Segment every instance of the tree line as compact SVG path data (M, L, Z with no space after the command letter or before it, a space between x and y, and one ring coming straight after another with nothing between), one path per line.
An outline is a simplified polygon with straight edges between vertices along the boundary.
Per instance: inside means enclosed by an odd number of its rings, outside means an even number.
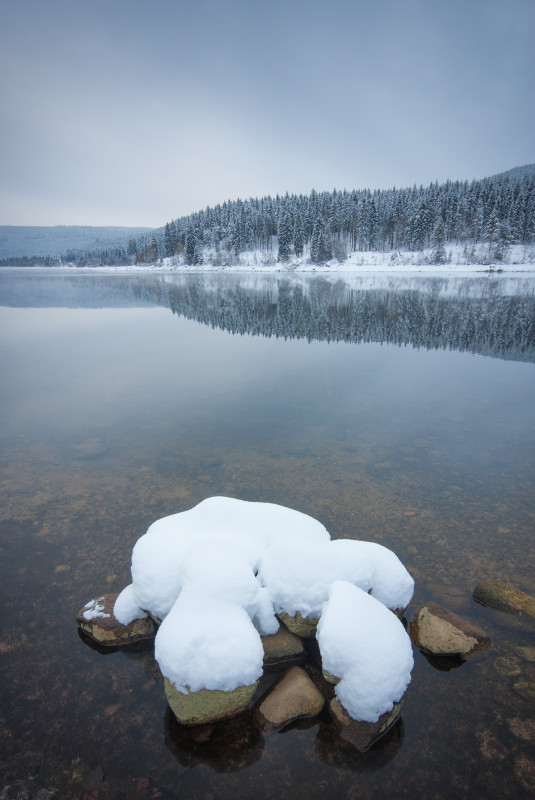
M155 263L164 258L173 258L177 264L196 265L205 262L219 267L235 262L243 252L258 251L273 261L284 263L294 256L319 264L334 259L342 261L354 251L421 251L430 249L430 261L439 264L447 262L446 244L463 244L467 261L476 260L476 246L486 244L485 256L490 262L504 260L511 244L531 245L535 240L535 165L527 165L502 174L470 182L453 182L401 189L318 192L314 190L308 195L288 195L226 202L169 222L150 234L131 239L126 245L108 246L98 250L66 253L58 262L81 266Z
M471 248L486 242L491 260L502 261L510 244L532 244L535 239L535 167L531 165L492 177L470 182L453 182L401 189L312 192L308 195L288 195L227 202L170 222L135 249L136 263L151 262L164 257L178 257L184 264L195 265L207 260L215 265L229 263L245 251L270 252L279 263L305 255L314 263L323 263L332 259L344 260L353 251L432 250L432 259L439 264L447 260L446 243L465 244L469 258Z

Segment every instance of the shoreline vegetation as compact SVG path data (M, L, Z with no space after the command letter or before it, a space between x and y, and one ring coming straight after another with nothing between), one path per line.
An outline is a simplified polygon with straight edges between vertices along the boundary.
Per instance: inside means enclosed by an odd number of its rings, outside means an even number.
M477 249L472 260L466 259L465 247L457 245L450 245L445 263L440 264L434 263L430 252L398 251L393 252L371 251L357 251L342 261L333 259L320 263L311 262L307 256L293 256L283 263L261 251L247 251L223 264L214 264L212 259L208 257L199 264L186 264L178 257L168 257L149 262L118 264L91 265L45 259L7 259L0 263L0 270L43 270L47 272L98 273L128 272L133 273L212 273L250 272L267 273L394 273L413 272L439 275L445 273L474 273L501 274L526 273L535 274L535 245L515 245L510 247L506 259L498 262L484 257L489 248L483 246Z
M82 241L67 251L51 238L49 255L39 255L21 247L25 235L21 229L20 250L7 249L0 230L0 266L165 268L173 270L192 269L242 269L316 271L321 268L338 271L376 267L394 269L475 265L495 269L508 265L533 265L535 261L535 164L528 164L482 180L433 183L426 187L379 190L311 191L309 195L289 195L229 201L169 222L157 229L126 239L104 242L89 247Z

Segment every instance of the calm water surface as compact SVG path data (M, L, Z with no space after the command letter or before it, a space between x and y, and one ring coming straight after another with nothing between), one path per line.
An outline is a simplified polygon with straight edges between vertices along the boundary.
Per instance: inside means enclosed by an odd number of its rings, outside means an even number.
M535 431L535 282L522 278L324 277L128 275L61 275L7 272L0 275L1 460L0 493L0 792L8 798L55 789L57 797L312 798L514 798L535 792L535 665L519 647L535 645L534 630L472 602L471 592L478 580L495 577L535 595ZM161 678L149 647L103 655L80 640L73 615L90 599L128 584L131 547L155 518L190 508L206 497L219 494L283 504L320 518L334 537L365 538L393 548L416 579L416 596L407 614L430 598L480 625L493 637L490 650L462 665L416 655L401 722L367 754L360 755L340 739L328 713L270 735L261 734L247 715L217 727L208 743L199 742L168 713Z

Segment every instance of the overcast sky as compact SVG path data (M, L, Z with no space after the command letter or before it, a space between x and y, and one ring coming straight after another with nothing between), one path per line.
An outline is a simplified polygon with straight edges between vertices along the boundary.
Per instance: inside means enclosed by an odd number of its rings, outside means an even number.
M535 0L197 0L17 0L3 6L0 30L0 135L2 139L0 173L0 224L41 225L66 224L156 226L223 200L322 190L421 185L435 180L479 178L535 161Z

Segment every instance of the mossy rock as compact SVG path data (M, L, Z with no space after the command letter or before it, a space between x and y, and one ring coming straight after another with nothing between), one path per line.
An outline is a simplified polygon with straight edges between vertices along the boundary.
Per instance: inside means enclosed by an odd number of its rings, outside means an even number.
M154 622L148 617L134 620L126 626L122 624L113 616L113 610L118 594L105 594L86 604L76 615L76 621L80 629L95 641L105 647L116 647L128 645L142 640L154 638L155 632Z
M315 638L318 621L318 618L308 617L303 617L299 611L294 615L290 615L285 612L280 612L277 616L291 633L292 633L299 637L308 638Z
M502 583L492 580L484 580L479 583L474 590L472 596L480 604L509 613L523 615L527 616L535 620L535 597Z
M337 698L333 698L330 703L330 710L340 730L340 736L351 743L361 752L366 752L372 745L386 734L399 718L402 709L403 699L393 704L393 709L382 714L376 722L371 722L356 720L351 716Z
M264 650L264 667L269 669L284 668L290 662L305 661L306 655L303 643L299 637L289 631L285 626L281 626L276 634L260 636Z
M248 686L241 686L232 691L227 692L223 691L202 689L196 692L183 693L178 691L168 679L164 677L164 686L167 700L177 720L184 725L199 725L233 717L248 709L257 688L258 682Z

